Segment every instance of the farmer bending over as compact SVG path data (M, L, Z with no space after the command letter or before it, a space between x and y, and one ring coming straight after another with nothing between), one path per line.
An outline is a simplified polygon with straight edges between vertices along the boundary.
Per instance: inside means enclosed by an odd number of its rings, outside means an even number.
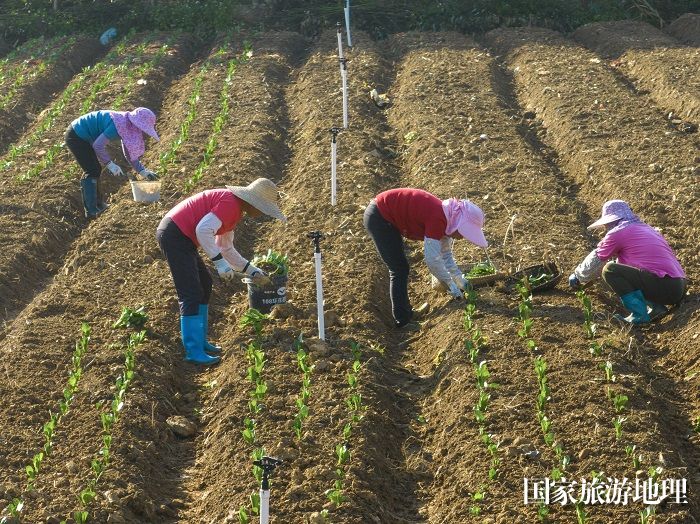
M387 190L376 196L367 207L364 216L364 225L373 240L380 255L389 270L392 312L396 327L403 327L411 321L414 315L408 296L409 263L405 255L403 238L424 241L424 259L431 273L448 288L451 296L460 298L469 285L455 261L452 253L453 239L465 238L480 247L488 246L482 230L484 219L483 211L470 201L454 199L442 200L424 190L408 188Z
M156 115L149 109L140 107L128 112L105 110L90 112L74 120L68 127L65 134L65 144L73 154L84 172L81 182L82 197L86 218L93 218L108 207L98 194L98 181L103 165L114 175L124 176L122 169L112 160L106 149L107 143L120 138L124 155L134 170L147 180L157 180L157 175L143 166L139 160L145 152L144 133L159 141L155 128Z
M622 303L631 314L621 320L634 324L644 324L667 313L666 305L677 304L683 298L686 288L685 274L678 260L664 237L634 214L627 203L621 200L610 200L603 205L601 217L587 228L605 227L606 234L593 251L582 261L569 278L569 285L574 289L602 275L603 279L621 299Z
M201 364L215 364L220 358L209 355L206 351L217 353L222 349L207 342L208 318L208 305L212 287L212 279L196 249L200 246L212 261L222 279L234 279L234 270L249 276L255 283L262 284L268 279L265 273L243 258L233 246L234 229L245 214L255 218L265 214L283 221L287 220L277 205L278 188L271 180L259 178L247 186L228 186L222 189L207 190L194 195L179 203L164 216L157 229L156 237L169 266L177 293L180 307L181 334L187 360Z

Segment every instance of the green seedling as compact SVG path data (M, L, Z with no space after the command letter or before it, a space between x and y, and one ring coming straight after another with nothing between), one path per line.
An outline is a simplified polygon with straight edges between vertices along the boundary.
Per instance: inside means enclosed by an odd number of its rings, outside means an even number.
M481 361L475 368L475 372L478 389L482 390L487 389L489 386L488 380L490 375L487 365L485 361Z
M615 418L613 418L612 422L615 430L615 434L616 440L620 439L622 435L622 427L623 423L626 419L625 417L619 416Z
M474 265L465 275L466 279L475 277L491 275L496 273L495 267L489 262L481 262Z
M264 324L269 317L256 309L251 308L242 316L239 325L242 328L252 328L255 334L256 339L259 341L261 337Z
M656 506L648 506L644 508L646 509L640 511L640 524L651 524L651 516L655 515L656 511Z
M604 364L600 364L603 369L605 374L605 378L606 382L610 383L615 382L616 378L613 372L613 366L612 362L608 361L607 360Z
M288 274L288 257L270 249L269 249L265 255L259 255L254 257L252 264L266 271L269 276L283 276Z
M145 306L143 306L133 309L129 307L123 307L120 318L111 326L114 328L131 328L142 329L148 320L148 316L145 312Z
M700 417L696 417L692 422L692 429L696 434L700 434Z
M580 501L579 501L575 503L575 507L577 519L577 524L586 524L587 520L587 517L584 504Z
M652 479L653 482L657 482L660 474L663 472L663 468L659 466L654 467L654 466L648 468L648 475L650 479Z
M622 394L616 394L612 399L613 404L617 413L620 413L624 411L629 400L627 396Z
M589 351L593 356L601 356L603 352L603 346L600 344L594 341L590 342Z

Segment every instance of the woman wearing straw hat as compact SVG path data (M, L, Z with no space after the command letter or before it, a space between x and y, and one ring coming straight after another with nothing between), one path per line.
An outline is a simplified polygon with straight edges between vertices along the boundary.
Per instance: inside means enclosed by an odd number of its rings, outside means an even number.
M659 232L645 223L634 213L626 202L621 200L612 200L605 203L602 208L601 218L590 225L589 229L604 227L606 234L593 251L582 261L569 278L569 285L576 290L584 284L600 276L620 298L624 306L631 313L628 317L615 316L631 324L645 324L669 312L666 305L674 305L680 302L686 291L686 276L670 245Z
M122 169L111 159L106 147L109 142L120 139L123 153L133 169L148 181L157 179L156 173L144 167L139 160L145 151L144 135L148 135L159 141L155 128L156 115L149 109L140 107L128 112L106 110L94 111L81 116L73 121L68 127L65 134L65 144L73 154L84 172L81 182L81 189L86 218L93 218L108 207L98 195L98 181L103 165L114 175L124 176Z
M226 186L226 188L203 191L182 201L167 213L158 226L156 237L169 266L179 299L182 341L185 349L186 360L201 364L215 364L220 358L207 354L220 352L220 348L207 342L208 320L208 305L212 287L212 280L197 250L200 246L213 263L221 279L233 279L236 271L246 275L258 284L267 280L267 275L240 255L233 245L234 231L244 214L255 218L264 214L285 222L286 218L278 206L278 188L273 182L265 178L259 178L247 186Z
M392 312L396 327L406 326L415 316L408 295L409 264L405 254L403 238L424 241L424 260L432 274L445 285L453 297L461 298L470 285L455 262L452 252L453 239L465 238L477 246L486 248L488 244L482 231L484 219L483 211L470 201L454 199L442 200L428 192L420 189L402 188L385 191L376 196L367 207L364 216L364 224L390 274L390 293Z

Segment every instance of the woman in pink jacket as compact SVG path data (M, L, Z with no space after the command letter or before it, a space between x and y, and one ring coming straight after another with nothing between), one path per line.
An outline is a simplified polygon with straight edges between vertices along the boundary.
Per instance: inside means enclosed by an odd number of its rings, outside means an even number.
M644 324L667 313L667 305L676 304L682 300L686 290L686 276L671 247L659 232L644 222L634 213L626 202L621 200L610 200L603 205L601 217L587 228L605 227L606 234L593 251L582 261L569 278L570 287L575 288L600 276L620 298L624 306L632 313L622 320L632 324Z
M201 364L213 364L219 361L218 357L209 355L206 351L217 353L221 349L207 342L208 306L212 288L212 279L198 251L199 246L207 254L222 279L233 279L235 271L246 275L255 282L262 283L267 279L265 273L240 255L233 245L234 230L245 214L255 218L264 214L283 221L287 221L278 206L278 188L271 180L259 178L247 186L226 186L226 188L203 191L182 201L167 213L158 226L156 237L169 266L179 299L181 334L187 360Z

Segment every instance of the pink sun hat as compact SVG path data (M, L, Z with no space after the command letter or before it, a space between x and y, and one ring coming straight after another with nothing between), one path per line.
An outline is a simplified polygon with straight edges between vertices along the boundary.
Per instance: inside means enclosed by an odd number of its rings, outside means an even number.
M153 138L157 141L159 141L159 137L155 129L156 116L150 109L143 107L139 107L127 113L127 117L130 122L139 129Z
M602 207L601 217L596 221L589 225L586 229L591 229L603 226L622 220L626 221L629 220L635 221L639 219L632 211L628 203L622 200L611 200L604 203Z
M446 235L451 235L456 231L464 238L476 245L483 248L488 247L488 242L485 237L483 232L484 218L484 213L478 206L465 199L461 200L453 198L442 201L443 211L447 220Z

